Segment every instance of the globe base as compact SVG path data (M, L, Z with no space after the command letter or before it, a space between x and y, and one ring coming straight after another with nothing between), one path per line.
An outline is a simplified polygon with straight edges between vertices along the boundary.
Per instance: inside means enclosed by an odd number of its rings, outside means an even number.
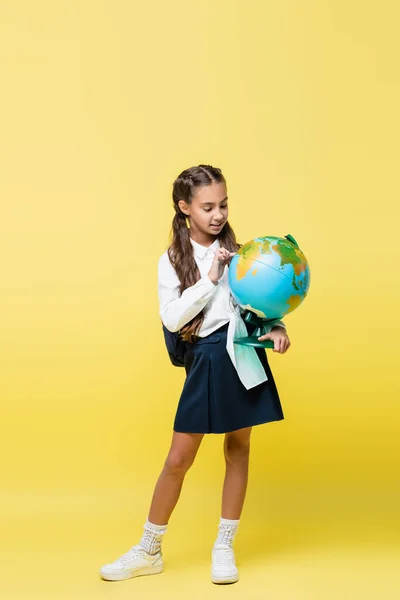
M248 336L235 339L234 342L236 344L263 348L267 348L274 349L274 344L273 340L267 340L261 341L256 338L260 337L260 336L264 335L265 331L259 334L259 336L255 335Z

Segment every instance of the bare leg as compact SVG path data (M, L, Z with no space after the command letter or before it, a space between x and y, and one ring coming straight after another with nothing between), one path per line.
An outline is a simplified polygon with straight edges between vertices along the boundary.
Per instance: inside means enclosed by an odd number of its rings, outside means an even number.
M226 471L223 489L222 502L222 517L228 519L236 520L240 518L247 488L250 445L250 438L252 427L248 427L225 434L224 445L224 452L226 464Z
M204 434L197 434L174 432L170 449L162 471L159 477L154 490L150 511L147 519L152 523L159 525L167 524L179 498L186 473L193 463Z

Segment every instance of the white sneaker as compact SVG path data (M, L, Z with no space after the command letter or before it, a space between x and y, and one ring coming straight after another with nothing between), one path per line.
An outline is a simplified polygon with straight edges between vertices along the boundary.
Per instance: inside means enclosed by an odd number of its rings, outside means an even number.
M232 547L226 544L215 544L212 550L212 562L211 579L213 583L233 583L239 580L238 570L236 566L234 553Z
M114 581L122 580L138 576L156 574L163 572L163 561L162 552L160 551L153 555L148 554L140 545L135 545L127 552L118 558L112 563L102 566L100 570L100 574L103 579Z

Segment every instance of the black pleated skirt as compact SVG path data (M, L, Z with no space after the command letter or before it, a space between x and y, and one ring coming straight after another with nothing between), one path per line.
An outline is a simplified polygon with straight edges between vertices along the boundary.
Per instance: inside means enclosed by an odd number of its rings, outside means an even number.
M206 337L198 339L194 344L186 342L185 368L186 377L178 404L173 427L174 431L190 433L225 433L247 427L284 419L282 408L277 388L268 361L265 349L255 348L267 374L268 380L248 390L242 383L226 349L228 323ZM250 335L255 327L246 323L247 330Z

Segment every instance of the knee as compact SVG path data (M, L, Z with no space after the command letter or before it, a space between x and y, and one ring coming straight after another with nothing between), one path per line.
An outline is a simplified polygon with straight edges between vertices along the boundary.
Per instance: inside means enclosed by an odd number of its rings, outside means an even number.
M227 438L224 445L224 450L225 460L227 464L236 465L241 465L247 463L248 461L250 450L250 441L240 441L233 439Z
M193 457L177 452L170 452L165 462L164 470L169 474L183 474L187 472L193 463Z

